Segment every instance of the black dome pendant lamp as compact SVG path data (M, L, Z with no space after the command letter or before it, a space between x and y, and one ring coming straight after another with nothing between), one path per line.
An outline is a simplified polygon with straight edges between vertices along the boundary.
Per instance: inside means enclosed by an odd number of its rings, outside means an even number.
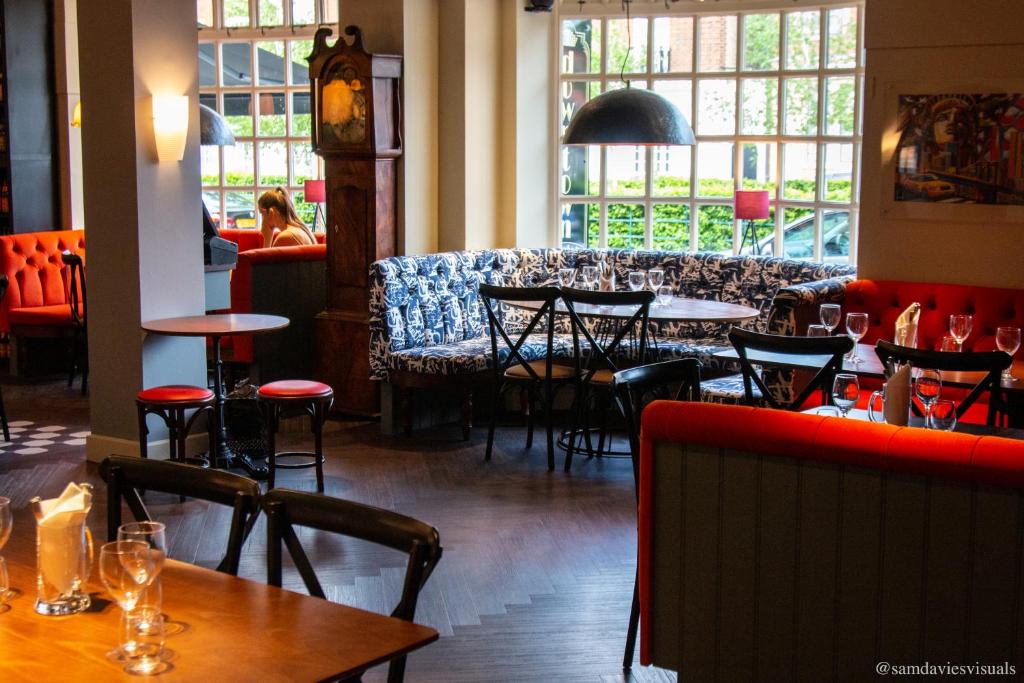
M627 52L623 59L620 77L626 84L625 88L605 92L584 104L570 122L563 137L563 145L644 145L648 146L695 145L695 139L691 128L682 112L666 98L649 90L632 89L622 76L631 46L631 40L629 8L632 0L624 0L627 26Z

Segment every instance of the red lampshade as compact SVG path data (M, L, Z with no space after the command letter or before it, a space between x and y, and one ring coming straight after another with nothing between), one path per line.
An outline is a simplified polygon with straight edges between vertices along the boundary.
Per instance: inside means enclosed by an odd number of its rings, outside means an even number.
M734 196L735 219L764 219L769 217L769 192L765 190L736 190Z
M325 201L325 181L321 179L319 180L306 180L304 183L304 201L311 203L320 203Z

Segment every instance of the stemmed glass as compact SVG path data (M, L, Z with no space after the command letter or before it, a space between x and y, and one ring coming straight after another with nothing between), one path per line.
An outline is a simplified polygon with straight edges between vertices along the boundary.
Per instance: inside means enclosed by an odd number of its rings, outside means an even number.
M1021 341L1021 329L1017 327L998 327L996 333L996 344L998 349L1008 354L1012 357L1020 347ZM1002 373L1002 380L1013 380L1011 368L1006 368ZM3 543L0 543L1 548Z
M0 497L0 550L2 550L9 538L12 530L13 522L10 499L6 497ZM9 578L4 558L0 555L0 607L3 606L8 596L9 587Z
M109 657L130 662L132 656L130 651L135 643L130 632L129 613L136 607L152 577L152 563L149 546L141 541L114 541L102 545L99 562L100 577L107 589L117 602L122 611L121 620L121 636L118 648L107 654Z
M819 315L821 323L828 331L829 336L839 326L841 315L841 307L837 304L821 304L819 311Z
M561 286L567 288L571 288L574 283L576 275L575 269L571 268L563 268L558 271L559 282Z
M846 358L856 366L859 362L856 345L867 333L869 320L867 313L847 313L846 320L847 335L854 339L855 345Z
M942 384L941 375L939 371L932 369L920 370L920 374L915 381L914 389L915 394L924 406L925 410L926 424L930 415L932 406L939 398L941 394Z
M966 314L952 314L949 318L949 329L950 333L956 340L958 346L958 350L962 352L964 340L970 336L973 326L973 319L972 315Z
M127 541L138 541L146 544L149 550L149 558L152 565L151 573L152 577L139 602L139 606L153 608L156 614L160 613L162 602L162 589L159 577L163 567L167 551L165 526L162 522L148 521L122 524L118 529L118 540ZM145 622L140 625L145 628Z
M631 291L639 291L644 288L646 281L646 274L642 271L634 271L629 273L628 278L628 284Z
M859 397L859 382L856 375L848 373L838 373L835 377L833 385L832 396L833 401L840 411L843 418L847 417L847 413L851 410L856 403Z
M657 293L664 282L664 270L660 269L652 269L648 271L647 276L651 290Z
M657 305L662 306L666 306L670 305L674 296L673 289L669 286L663 286L658 288L657 293Z
M593 290L598 277L598 268L595 266L585 266L581 269L581 273L584 285L587 290Z

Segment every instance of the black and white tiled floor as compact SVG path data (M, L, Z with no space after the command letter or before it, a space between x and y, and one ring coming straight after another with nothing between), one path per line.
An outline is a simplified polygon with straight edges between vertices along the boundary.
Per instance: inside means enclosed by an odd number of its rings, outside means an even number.
M6 453L12 453L20 455L33 455L47 453L54 447L73 446L84 446L90 431L82 431L68 432L68 427L61 425L34 422L27 420L17 420L9 422L11 441L0 441L0 456Z

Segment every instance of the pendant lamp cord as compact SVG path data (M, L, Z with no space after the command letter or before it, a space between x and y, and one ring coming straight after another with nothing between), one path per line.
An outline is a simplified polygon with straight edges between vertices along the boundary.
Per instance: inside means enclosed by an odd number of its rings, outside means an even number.
M622 0L622 6L626 16L627 42L627 48L620 67L620 81L625 82L628 89L630 85L630 83L624 79L624 71L632 49L631 29L630 10L630 5L632 0Z

